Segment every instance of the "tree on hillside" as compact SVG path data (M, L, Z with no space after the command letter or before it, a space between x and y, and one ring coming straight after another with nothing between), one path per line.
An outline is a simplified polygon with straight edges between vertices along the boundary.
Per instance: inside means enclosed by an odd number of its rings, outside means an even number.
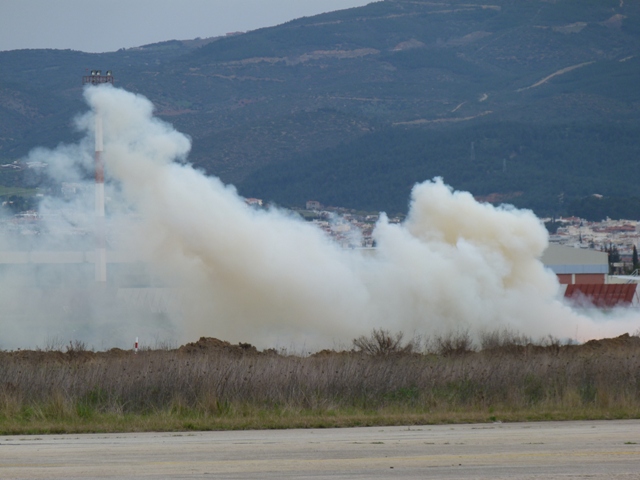
M609 273L610 275L615 273L615 269L614 264L621 261L620 255L616 245L610 243L608 247L604 249L608 253Z
M638 258L638 254L636 246L634 244L633 248L632 261L633 265L633 269L634 271L640 268L640 264Z

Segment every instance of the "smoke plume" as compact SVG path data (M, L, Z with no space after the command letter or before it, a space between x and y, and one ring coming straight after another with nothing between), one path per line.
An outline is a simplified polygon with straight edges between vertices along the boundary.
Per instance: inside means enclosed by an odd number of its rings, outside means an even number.
M510 328L534 337L550 335L581 339L615 335L637 329L639 317L628 314L597 319L581 315L559 300L557 279L539 260L547 245L547 231L532 212L477 203L469 193L454 191L439 178L416 185L411 194L409 215L403 224L391 224L383 214L374 231L376 251L344 250L314 226L280 209L257 210L248 206L233 187L205 175L186 162L191 140L153 116L153 105L145 98L110 86L88 87L84 94L91 111L78 119L77 125L87 133L87 141L48 152L40 150L31 155L47 157L58 177L77 178L91 168L92 132L96 111L103 117L105 162L107 175L110 245L142 261L154 279L161 278L164 305L162 322L139 311L125 311L125 319L101 318L101 333L118 323L126 335L149 335L181 342L203 336L213 336L234 342L251 342L263 348L294 345L310 349L351 344L351 339L377 328L427 335L463 328L477 331ZM74 210L67 206L46 204L45 212ZM86 322L98 322L95 306ZM90 198L81 197L89 213L93 207Z

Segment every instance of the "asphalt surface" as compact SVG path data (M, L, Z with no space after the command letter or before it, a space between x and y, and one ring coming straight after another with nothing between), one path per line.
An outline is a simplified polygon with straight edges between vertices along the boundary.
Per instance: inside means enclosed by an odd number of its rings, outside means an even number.
M376 427L344 429L216 432L22 436L0 437L0 479L144 478L165 479L198 478L237 479L420 479L431 478L454 479L640 479L640 421L577 422L558 422L407 427Z

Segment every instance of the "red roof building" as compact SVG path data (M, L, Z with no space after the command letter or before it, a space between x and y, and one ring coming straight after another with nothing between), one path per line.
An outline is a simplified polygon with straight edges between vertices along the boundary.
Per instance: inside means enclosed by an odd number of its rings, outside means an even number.
M565 298L578 302L585 301L599 308L611 308L619 306L640 306L640 298L638 292L638 283L629 283L625 284L568 284L565 293Z

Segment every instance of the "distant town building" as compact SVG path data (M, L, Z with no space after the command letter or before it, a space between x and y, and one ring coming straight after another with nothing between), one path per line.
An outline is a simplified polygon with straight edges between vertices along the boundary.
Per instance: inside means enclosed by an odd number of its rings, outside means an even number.
M0 165L0 167L5 169L22 170L23 168L17 161L13 161L15 162L8 164L4 164Z
M313 201L311 200L306 202L306 209L309 210L317 211L321 209L322 207L322 205L317 201Z
M638 291L638 277L626 276L614 276L608 275L608 253L600 251L551 244L543 254L542 259L544 265L555 273L563 289L563 297L581 306L592 306L598 308L611 308L620 306L633 307L637 308L640 304L640 297Z
M557 275L559 283L564 285L583 284L602 284L606 283L606 279L609 272L608 253L593 250L550 244L543 254L541 259L544 265L551 270Z
M262 199L252 198L246 198L245 201L247 205L252 206L262 207L263 205L263 201Z
M44 162L33 161L25 162L14 161L13 163L0 165L0 168L17 170L32 169L36 170L41 169L48 167L48 164Z

